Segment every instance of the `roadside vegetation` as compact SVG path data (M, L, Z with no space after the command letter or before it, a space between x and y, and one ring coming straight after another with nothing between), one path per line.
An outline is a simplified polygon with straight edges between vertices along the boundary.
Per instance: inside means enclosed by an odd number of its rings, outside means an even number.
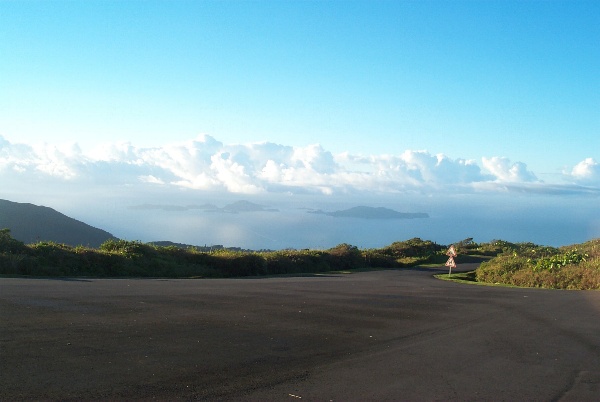
M580 244L556 248L540 246L529 243L523 243L515 244L497 241L498 246L502 247L502 253L489 261L483 263L475 272L475 280L481 282L528 287L535 287L555 289L577 289L581 290L600 289L600 238Z
M75 247L51 242L25 244L11 237L9 229L0 229L0 275L51 276L128 277L155 277L188 278L193 277L218 278L293 274L306 274L374 268L400 268L443 259L443 246L417 238L393 244L381 249L360 250L354 246L345 243L326 250L242 251L219 248L209 251L203 249L162 246L132 241L114 239L104 242L98 249L79 246Z
M0 229L0 275L11 276L64 277L159 277L182 278L218 278L335 272L344 272L369 269L402 268L419 265L442 266L446 260L447 246L418 238L397 242L379 249L360 249L347 243L325 250L244 251L219 248L212 250L157 245L132 241L113 239L106 241L98 248L76 247L50 242L25 244L11 237L9 229ZM486 243L476 243L471 238L455 243L458 264L486 260L475 272L461 275L461 279L485 283L560 289L600 289L600 238L578 245L556 248L536 245L532 243L513 243L497 240Z

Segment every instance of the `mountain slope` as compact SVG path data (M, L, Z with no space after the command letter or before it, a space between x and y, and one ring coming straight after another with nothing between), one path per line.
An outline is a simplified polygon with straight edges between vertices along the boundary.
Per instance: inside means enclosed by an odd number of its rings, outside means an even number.
M12 237L25 243L33 243L41 241L53 241L57 243L62 243L74 246L81 245L92 247L97 247L105 241L115 237L111 234L69 217L51 208L25 203L18 203L0 199L0 228L10 228Z

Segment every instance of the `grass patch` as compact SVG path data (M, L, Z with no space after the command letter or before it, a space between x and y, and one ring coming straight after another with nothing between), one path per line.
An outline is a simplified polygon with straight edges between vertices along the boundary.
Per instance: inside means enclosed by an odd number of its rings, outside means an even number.
M476 271L472 271L468 272L451 274L435 274L434 277L441 280L452 281L452 282L461 283L484 286L505 287L519 287L514 285L500 283L496 283L478 282L476 278Z
M476 283L475 272L476 271L472 271L468 272L464 272L449 274L437 274L433 276L437 278L439 279L446 280L448 280L458 282L467 282Z

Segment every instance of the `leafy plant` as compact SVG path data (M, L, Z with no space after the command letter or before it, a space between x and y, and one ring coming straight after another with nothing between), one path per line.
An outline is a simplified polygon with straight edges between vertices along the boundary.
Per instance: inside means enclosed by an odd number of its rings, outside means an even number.
M586 260L589 256L588 254L584 254L578 253L576 247L575 249L564 252L566 253L550 256L552 257L541 258L534 262L533 271L540 271L545 270L550 271L573 264L577 264L581 262Z
M520 286L552 288L557 289L600 289L600 239L596 239L576 246L563 247L559 249L550 247L539 246L529 243L515 244L510 253L505 252L480 266L476 272L476 279L481 282L502 283Z

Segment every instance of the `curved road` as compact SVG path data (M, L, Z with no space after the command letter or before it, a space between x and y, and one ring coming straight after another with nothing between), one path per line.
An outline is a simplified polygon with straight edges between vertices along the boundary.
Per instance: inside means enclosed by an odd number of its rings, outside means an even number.
M219 280L76 279L68 280L26 279L0 279L0 400L91 400L120 399L193 400L362 401L368 400L449 401L490 400L589 401L600 399L600 292L502 288L459 284L433 279L434 269L392 270L328 276Z

